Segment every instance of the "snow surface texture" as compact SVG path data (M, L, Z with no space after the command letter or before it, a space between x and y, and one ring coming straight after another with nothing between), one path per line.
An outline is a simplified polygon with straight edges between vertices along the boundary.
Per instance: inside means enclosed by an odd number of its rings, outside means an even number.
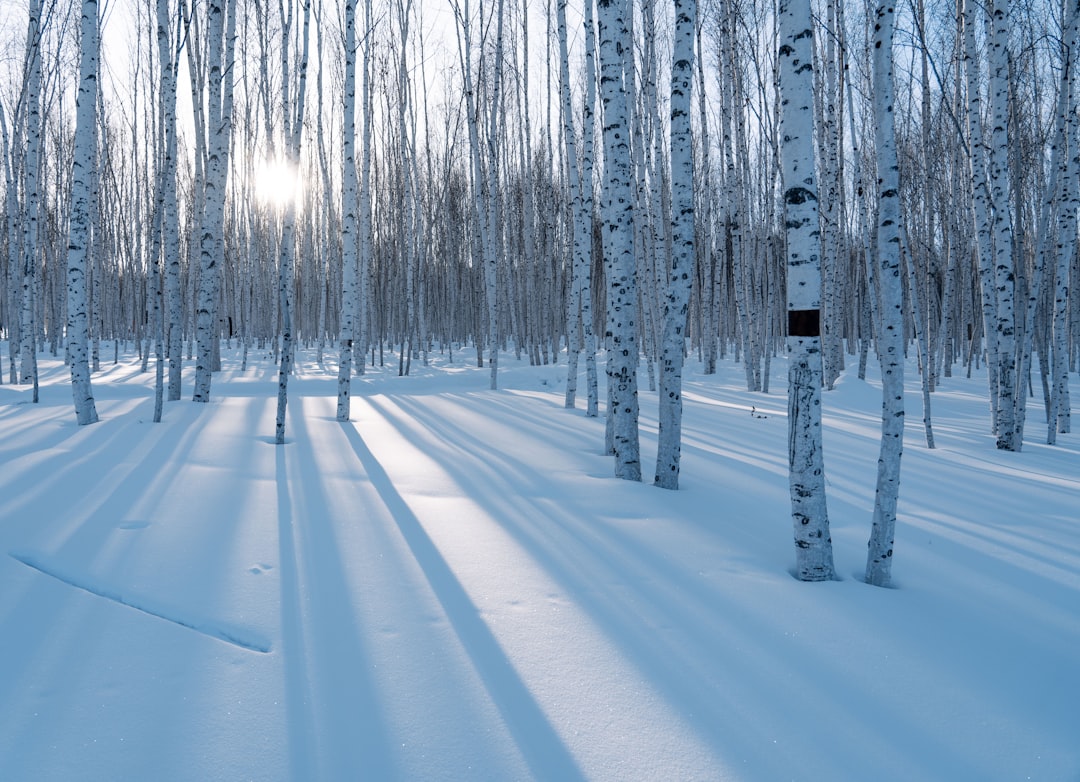
M131 356L94 378L101 423L76 427L65 367L44 357L40 405L30 405L30 388L0 386L0 780L698 780L1080 780L1080 439L1073 433L1047 448L1041 406L1033 403L1023 453L997 452L989 431L984 377L947 379L933 397L937 450L925 449L913 366L892 590L862 584L878 448L880 385L847 375L824 398L826 471L839 581L815 585L796 582L787 483L785 397L744 392L742 367L727 363L711 378L688 366L681 491L612 479L613 461L601 453L604 421L562 408L565 364L531 368L504 355L497 392L469 351L398 378L391 366L355 380L351 423L334 421L336 367L302 351L290 392L287 445L273 446L276 371L267 356L244 374L229 351L209 404L168 403L163 423L152 424L152 379ZM655 394L642 392L643 463L651 470L655 447ZM773 367L776 388L786 375L782 359Z

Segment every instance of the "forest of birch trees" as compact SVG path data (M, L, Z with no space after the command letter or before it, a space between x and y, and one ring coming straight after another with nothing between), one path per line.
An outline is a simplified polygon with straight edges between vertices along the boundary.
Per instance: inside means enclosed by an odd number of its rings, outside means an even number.
M9 0L0 12L0 144L3 220L0 226L0 334L6 347L3 383L36 385L39 352L70 363L78 423L94 422L93 375L125 346L158 372L156 418L172 399L210 400L222 345L270 354L279 365L278 442L282 442L293 352L303 345L338 363L338 419L348 420L352 376L389 363L404 375L434 352L468 352L498 388L499 352L540 364L567 363L566 406L605 413L616 476L639 481L638 382L660 392L660 443L654 482L678 486L680 385L685 360L712 374L721 360L741 363L748 392L789 393L791 488L800 578L832 577L820 449L820 403L846 368L864 378L869 360L880 364L883 390L882 450L867 579L887 584L904 420L904 364L918 368L926 444L933 448L932 392L944 378L977 370L987 377L986 431L1004 451L1070 431L1069 377L1080 357L1077 236L1080 193L1080 0L699 0L366 0ZM779 389L770 362L783 354L790 369ZM195 367L193 388L181 388L183 366Z

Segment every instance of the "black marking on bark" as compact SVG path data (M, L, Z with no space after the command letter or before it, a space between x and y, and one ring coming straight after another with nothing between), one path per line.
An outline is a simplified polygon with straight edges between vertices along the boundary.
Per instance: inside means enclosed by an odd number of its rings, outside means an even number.
M809 309L807 310L789 310L788 315L788 336L805 337L815 337L820 336L820 309Z
M790 205L798 205L810 201L816 201L816 195L809 189L797 186L793 186L785 191L784 196L784 203Z

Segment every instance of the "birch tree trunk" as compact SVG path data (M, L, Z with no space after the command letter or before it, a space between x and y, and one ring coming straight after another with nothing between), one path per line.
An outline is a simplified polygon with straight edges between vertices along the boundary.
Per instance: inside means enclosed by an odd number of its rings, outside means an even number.
M592 270L596 268L593 258L594 243L592 230L594 206L594 152L596 129L596 39L593 12L594 0L584 0L585 64L585 95L583 111L583 145L581 179L582 210L585 216L585 241L587 249L588 271L582 281L589 284L582 287L582 318L586 332L585 348L586 352L587 416L596 418L599 413L595 329L593 321L593 281Z
M826 389L832 390L843 368L842 332L844 313L842 309L843 296L840 263L842 248L840 229L842 203L841 194L843 175L839 153L842 85L839 81L840 69L836 43L838 32L829 32L826 37L823 65L824 77L819 85L820 132L819 147L821 151L820 166L823 196L821 200L823 301L822 330L823 379ZM829 31L837 30L837 1L829 0L827 4L826 26Z
M279 293L282 323L282 349L279 368L275 442L280 445L285 443L285 423L288 379L292 371L294 328L291 306L292 273L296 243L295 230L297 199L294 192L285 202L282 223L279 256ZM295 76L298 85L294 109L288 98L288 85L291 78L287 65L282 72L283 109L285 116L285 154L288 171L298 176L305 108L307 67L309 54L309 32L311 0L304 0L300 59ZM286 36L283 54L283 63L287 63L287 52L290 42Z
M206 31L208 37L207 58L207 129L209 137L200 243L199 283L196 317L197 362L193 402L209 402L215 343L218 336L216 319L218 284L224 248L224 209L232 115L226 111L225 80L233 78L233 73L225 71L226 51L232 47L231 35L226 43L226 14L230 17L229 28L234 25L235 10L231 0L208 0Z
M499 341L498 321L499 307L499 271L497 241L500 231L497 206L498 166L499 120L503 113L500 108L504 53L504 0L498 0L497 13L493 83L486 137L488 153L485 188L487 197L484 205L488 215L487 223L489 227L485 239L484 260L485 284L488 306L488 324L490 387L494 391L498 386L497 374Z
M1068 129L1067 164L1062 172L1053 287L1052 341L1051 350L1051 400L1047 422L1047 444L1056 444L1056 434L1071 433L1071 404L1068 381L1069 363L1069 305L1075 294L1075 283L1070 287L1070 271L1077 249L1077 210L1080 204L1080 118L1077 114L1076 92L1080 84L1080 75L1076 66L1080 45L1080 4L1074 0L1065 0L1069 7L1066 48L1068 78L1063 78L1061 89L1069 91L1069 98L1065 101Z
M177 96L176 67L179 51L178 45L174 59L169 36L169 0L157 0L157 16L162 108L161 113L162 131L165 139L162 165L163 193L162 234L164 257L167 356L169 361L167 400L176 401L181 398L182 341L183 329L182 314L180 238L176 175L177 169L177 155L176 100Z
M1008 95L1009 91L1008 0L994 0L991 17L987 19L987 34L990 45L989 64L992 128L991 134L990 181L992 209L993 251L993 286L995 293L995 308L996 356L989 360L996 361L998 389L997 398L997 449L1015 451L1021 449L1016 430L1016 395L1015 278L1009 161Z
M344 48L345 62L344 85L343 159L344 165L342 191L342 277L343 294L341 318L337 408L336 417L338 421L348 421L350 416L350 402L354 323L357 306L357 253L358 247L356 234L357 176L355 157L355 79L356 49L355 16L356 0L345 0L345 35Z
M90 205L91 179L96 176L96 146L99 34L97 0L83 0L80 25L80 79L76 104L76 123L71 202L71 213L67 260L68 343L74 404L78 425L94 424L98 418L91 385L88 356L89 323L86 286L87 248L91 240Z
M919 357L919 364L922 369L920 375L924 433L928 449L935 449L935 444L932 425L932 407L931 392L932 382L931 353L929 343L928 327L929 317L922 318L914 260L911 250L911 244L905 225L900 230L901 242L900 253L903 259L902 264L906 270L908 281L908 290L913 324ZM882 259L879 251L878 255L879 265ZM895 140L892 149L895 156ZM900 294L902 299L903 291L901 286Z
M779 83L781 94L780 126L787 253L787 294L789 373L788 429L789 433L789 480L796 551L796 576L802 581L832 580L835 576L826 502L821 427L822 356L821 351L821 278L817 191L814 173L812 26L810 0L781 0L779 7Z
M997 436L1001 430L999 418L1001 409L999 402L998 363L997 332L994 326L996 309L995 300L993 253L990 210L989 183L987 174L983 138L980 64L976 46L975 27L979 6L974 0L964 0L964 28L966 77L968 97L967 115L970 141L970 162L972 177L972 206L977 248L979 276L981 284L981 306L983 338L986 344L987 370L993 433Z
M359 218L359 266L358 303L357 310L359 338L358 342L359 360L355 362L357 374L364 374L366 350L369 339L368 327L370 294L369 285L372 250L371 170L372 164L372 119L374 112L372 107L371 72L371 49L374 32L372 0L365 0L365 9L362 101L364 121L360 183Z
M882 378L882 431L874 506L865 577L868 584L887 587L890 582L905 418L904 401L904 326L901 251L899 172L896 151L893 109L893 78L892 55L894 9L890 2L877 5L873 45L874 120L877 167L878 223L877 240L877 255L880 316L881 329L877 341Z
M173 318L179 319L179 237L177 210L175 152L175 79L169 30L169 0L156 0L156 39L159 66L158 147L156 151L155 212L151 257L153 273L156 284L153 292L155 329L159 318L162 322L162 333L155 337L160 341L167 341L171 349L170 330L178 327ZM172 372L170 368L169 400L179 399L179 366L177 366L176 395L172 395ZM159 353L171 359L171 350L159 344ZM160 420L157 398L159 391L155 389L155 421ZM158 374L164 383L164 366L158 366ZM178 334L176 344L179 351Z
M591 106L594 99L595 74L591 51L587 54L586 77L586 113L583 125L584 169L588 170L588 179L582 176L577 154L573 106L571 97L566 15L567 0L557 0L557 9L560 64L560 87L563 117L562 133L573 213L573 239L572 279L567 318L568 365L565 404L567 408L575 408L579 355L582 350L586 352L587 372L592 372L591 384L587 378L587 415L596 415L595 382L595 337L592 326L590 251L591 247L590 212L588 205L591 201ZM586 0L586 35L591 35L591 0Z
M565 154L569 193L572 209L572 232L571 289L568 297L567 318L567 350L568 362L564 406L568 409L574 409L576 402L579 357L584 343L582 334L584 325L581 313L583 276L587 273L587 258L585 246L586 217L582 209L583 203L573 118L567 38L566 0L556 0L557 25L560 65L559 84L563 123L561 129L561 139Z
M9 278L13 280L20 265L22 247L18 237L18 225L19 215L17 174L13 158L15 154L13 137L15 129L19 124L19 119L13 116L12 121L13 130L9 132L2 99L0 102L0 131L5 179L5 201L7 240L6 266L0 267L5 272L0 278L0 304L4 309L6 314L12 312L14 299ZM16 320L7 330L10 376L12 384L17 382L16 363L18 333ZM0 364L0 384L3 384L3 368Z
M41 109L42 57L41 50L42 26L42 0L30 0L27 38L26 113L26 132L24 174L22 285L20 324L20 383L37 383L36 343L38 331L36 317L38 251L41 202L39 181L42 126ZM33 402L37 402L36 390Z
M609 350L607 370L616 477L640 482L641 474L638 421L637 368L639 361L637 339L638 327L637 316L638 298L636 269L633 251L633 215L634 203L630 180L630 158L627 98L623 82L623 59L629 44L625 14L627 10L621 0L598 0L598 12L601 72L601 95L604 108L604 180L602 212L605 256L609 257L612 276L607 282L609 289L608 340Z
M696 0L675 0L675 35L672 67L671 108L670 129L673 251L664 310L664 331L660 367L659 400L659 435L655 482L660 488L677 489L680 469L682 404L681 389L686 340L685 334L689 301L694 275L695 246L693 141L691 123L694 47L697 18Z

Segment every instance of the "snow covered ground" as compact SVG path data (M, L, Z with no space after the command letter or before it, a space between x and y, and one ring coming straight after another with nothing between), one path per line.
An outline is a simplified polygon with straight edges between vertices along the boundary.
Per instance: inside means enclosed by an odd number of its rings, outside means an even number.
M355 380L352 423L334 421L336 364L304 351L292 383L286 446L272 445L276 373L264 355L244 374L230 351L207 406L185 401L167 404L163 423L152 424L152 379L130 355L94 378L101 423L76 427L65 368L42 356L41 404L31 405L29 388L0 386L0 780L762 780L1080 780L1080 434L1046 447L1041 403L1033 399L1023 453L1000 453L990 436L984 377L947 379L933 397L937 450L925 449L916 376L909 371L908 420L894 570L896 589L876 589L861 583L877 460L879 386L846 373L825 399L825 458L839 582L809 585L795 581L787 488L784 361L774 362L773 395L747 394L741 367L726 361L712 378L689 366L681 491L671 492L612 479L612 461L601 453L604 421L562 408L565 366L530 367L505 355L496 392L470 349L397 378L396 365ZM656 394L642 392L642 444L647 476L655 454Z

